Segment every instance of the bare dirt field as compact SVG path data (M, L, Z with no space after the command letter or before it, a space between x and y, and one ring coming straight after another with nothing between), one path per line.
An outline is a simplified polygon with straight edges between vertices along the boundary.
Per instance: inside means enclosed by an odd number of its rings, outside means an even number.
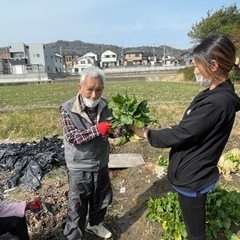
M109 208L105 221L105 225L112 231L113 235L112 240L126 240L133 239L144 240L149 239L156 240L160 240L163 231L159 223L155 222L149 222L145 215L148 213L147 201L152 197L157 197L164 196L167 192L172 191L165 174L162 169L157 166L156 161L160 155L168 157L168 149L163 150L150 147L146 140L130 142L120 147L114 147L112 153L138 153L142 155L145 161L145 164L130 168L122 169L110 169L110 175L114 192L114 198L112 204ZM39 214L27 213L29 231L33 240L47 239L60 240L66 240L62 233L65 222L68 190L67 175L65 165L52 169L42 180L42 187L38 190L34 192L30 192L20 186L5 195L5 199L9 201L16 201L24 199L32 199L37 197L49 203ZM220 184L227 186L236 188L240 186L240 177L233 174L233 181L226 182L225 178L221 178ZM240 140L238 134L231 137L226 148L230 149L237 146ZM1 172L0 179L1 184L11 174L7 172ZM101 239L88 233L84 239L95 240Z

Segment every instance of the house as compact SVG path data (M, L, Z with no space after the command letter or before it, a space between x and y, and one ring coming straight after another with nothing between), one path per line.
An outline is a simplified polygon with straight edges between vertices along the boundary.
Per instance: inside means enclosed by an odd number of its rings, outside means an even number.
M142 51L132 50L130 50L124 53L124 58L123 65L126 66L142 65L143 53Z
M75 74L77 74L81 72L86 68L93 65L97 65L96 64L95 58L88 56L82 55L84 56L82 56L76 60L76 62L74 66L75 72Z
M92 52L88 52L82 56L83 58L83 56L86 57L90 57L94 59L96 63L97 61L98 63L98 55Z
M167 56L163 56L160 62L162 63L162 66L175 66L179 65L179 61L180 63L179 59L174 56L169 55Z
M65 72L72 74L75 74L75 70L74 67L77 61L77 59L81 56L79 55L65 55L64 58L64 66Z
M185 52L180 55L182 59L184 65L188 66L192 65L192 53L188 51Z
M50 49L43 44L29 44L27 45L23 43L19 43L17 44L11 44L9 47L10 59L9 59L12 69L12 74L16 74L37 73L48 73L46 74L63 72L63 59L61 55L57 55L53 53Z
M11 74L11 66L9 62L10 54L6 53L2 53L4 54L0 54L0 74Z
M156 57L151 53L144 53L143 51L135 50L130 50L124 53L124 66L130 66L147 65L154 65L156 61Z
M105 51L101 54L100 67L105 68L113 67L118 66L119 66L119 62L118 55L114 52L110 50L107 50Z
M65 69L71 69L73 66L74 65L73 60L73 56L71 55L65 55L64 58L64 63L65 67L64 65Z
M56 73L60 72L64 72L64 60L62 55L58 54L54 54L55 66L55 71Z
M153 53L143 53L142 65L155 65L156 61L156 57L157 56L153 55Z

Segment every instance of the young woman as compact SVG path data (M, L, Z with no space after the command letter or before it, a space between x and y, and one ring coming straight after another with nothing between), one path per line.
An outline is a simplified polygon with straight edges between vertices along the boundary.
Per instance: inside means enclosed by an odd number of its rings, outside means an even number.
M235 118L236 112L240 110L240 99L235 92L234 87L229 77L229 71L235 66L235 46L227 36L223 35L216 35L205 38L193 51L193 57L194 73L198 84L207 88L196 96L190 105L186 110L182 119L178 125L171 128L157 130L151 129L141 129L131 125L130 129L138 135L147 138L151 146L162 148L171 147L169 161L168 174L168 178L173 187L178 193L179 201L189 239L196 239L201 240L206 239L205 222L205 213L206 195L215 185L219 178L219 173L217 165L218 161L229 138Z

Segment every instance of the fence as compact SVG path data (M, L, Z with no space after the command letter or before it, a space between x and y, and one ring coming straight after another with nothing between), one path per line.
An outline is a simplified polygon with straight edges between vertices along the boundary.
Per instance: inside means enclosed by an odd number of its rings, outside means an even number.
M27 74L8 74L0 75L0 83L17 83L32 82L36 82L40 83L43 82L50 81L47 73L29 73Z
M124 73L141 72L146 72L163 71L163 72L170 71L175 71L182 68L184 68L187 66L136 66L132 67L121 67L109 68L105 68L104 71L106 73Z

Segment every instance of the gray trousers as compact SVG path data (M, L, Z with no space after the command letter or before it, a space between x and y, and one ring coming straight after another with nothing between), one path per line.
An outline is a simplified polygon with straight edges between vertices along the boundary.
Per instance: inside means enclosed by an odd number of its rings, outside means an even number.
M64 231L64 235L66 236L68 240L79 240L85 233L85 228L87 215L88 213L88 220L91 226L96 225L103 221L107 210L107 206L111 203L112 199L112 189L109 176L109 171L107 166L98 172L92 172L77 170L69 170L68 174L69 182L69 195L68 204L67 219Z

